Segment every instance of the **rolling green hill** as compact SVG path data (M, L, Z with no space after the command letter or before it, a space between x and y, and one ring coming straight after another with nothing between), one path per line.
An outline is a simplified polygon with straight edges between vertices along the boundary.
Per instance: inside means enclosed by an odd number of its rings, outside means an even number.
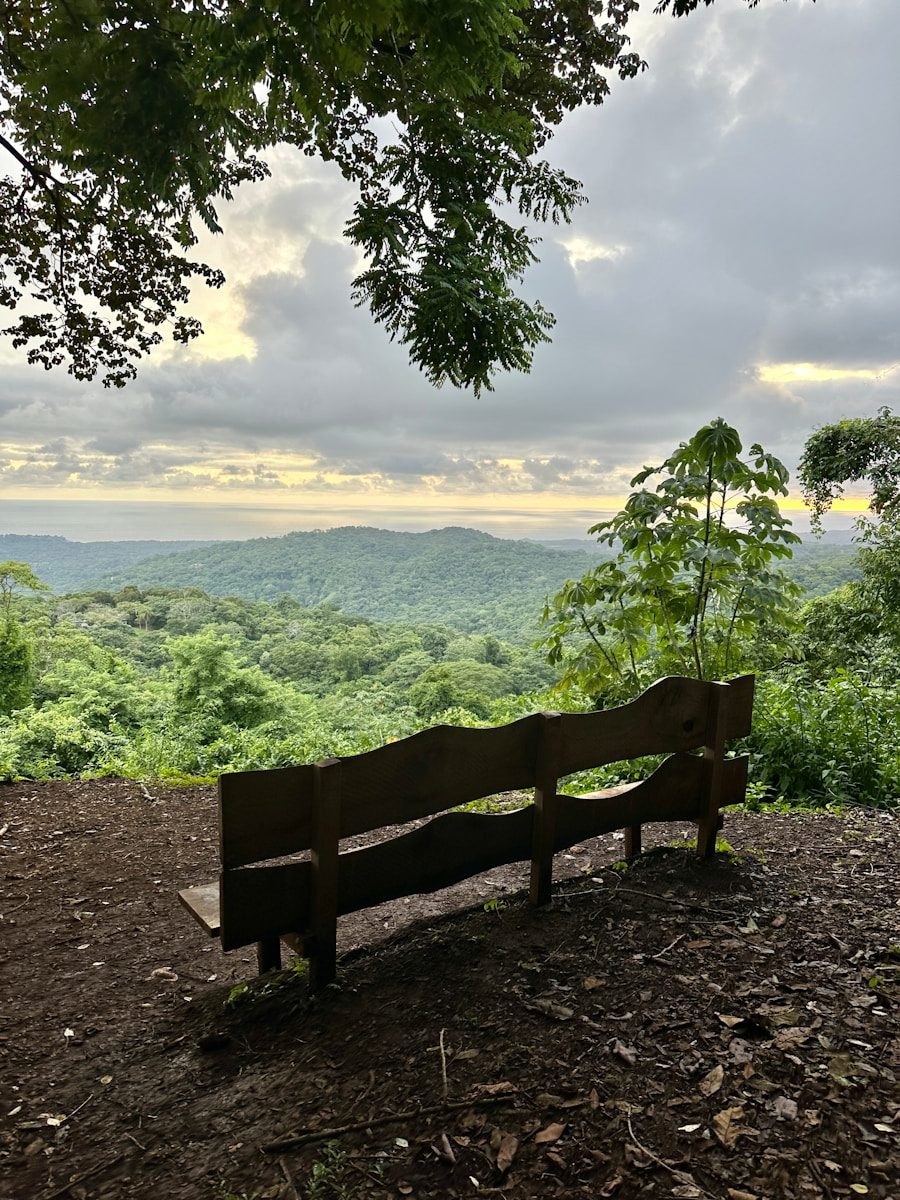
M98 588L115 591L127 585L201 588L212 595L271 600L288 593L305 606L331 604L348 613L390 622L439 623L470 632L488 632L517 641L535 638L543 599L570 578L577 578L608 551L591 541L573 539L549 545L534 541L501 539L482 532L454 527L422 533L403 533L364 527L346 527L327 531L295 532L284 536L225 542L123 541L109 542L75 542L59 537L0 534L0 557L29 562L40 577L58 592ZM854 546L811 542L799 546L787 568L809 595L820 595L857 576Z
M421 533L403 533L364 527L346 527L326 531L298 532L279 537L215 543L173 555L159 556L113 571L94 581L94 586L116 589L128 584L201 588L210 594L272 600L287 592L307 607L330 602L346 612L386 621L437 622L467 631L490 632L515 639L536 635L543 598L568 579L584 574L596 557L582 551L556 551L533 542L500 539L471 529L449 528Z
M129 566L148 557L195 549L208 544L204 542L152 540L78 542L61 536L8 534L0 534L0 560L28 562L42 581L48 584L54 592L61 593L77 590L87 581L112 571L126 573Z

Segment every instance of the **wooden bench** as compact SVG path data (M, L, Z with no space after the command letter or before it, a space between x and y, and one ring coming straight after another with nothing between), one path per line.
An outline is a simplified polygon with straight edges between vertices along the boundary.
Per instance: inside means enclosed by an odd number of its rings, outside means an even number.
M478 729L438 726L363 754L312 764L223 775L219 781L220 873L218 882L179 891L180 902L227 951L256 943L260 972L280 966L280 941L311 960L311 986L318 989L335 978L337 917L407 895L435 891L497 866L531 859L530 900L539 906L551 899L553 853L595 836L624 828L626 858L641 853L641 826L648 822L685 820L698 823L698 854L712 855L723 808L746 798L747 758L725 758L726 743L750 733L754 676L744 676L725 684L675 677L660 680L629 705L585 714L538 713L498 728ZM579 796L559 794L557 781L572 773L618 761L662 753L670 756L645 780ZM501 815L446 811L499 792L534 788L533 804ZM436 819L377 845L339 853L340 839L429 817Z

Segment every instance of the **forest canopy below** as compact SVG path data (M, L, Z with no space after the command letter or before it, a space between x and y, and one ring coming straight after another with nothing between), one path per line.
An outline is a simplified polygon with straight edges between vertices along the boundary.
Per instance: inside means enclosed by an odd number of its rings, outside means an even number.
M28 562L43 581L57 594L86 590L117 591L124 587L197 587L211 595L275 601L288 594L307 608L325 604L378 621L446 624L463 631L487 633L513 641L534 641L540 633L540 610L546 596L611 552L587 539L559 544L497 538L474 529L448 528L413 534L366 527L346 527L237 541L195 542L135 541L77 542L58 537L0 534L0 558ZM847 541L812 541L797 546L786 569L808 596L821 595L859 576L855 547Z

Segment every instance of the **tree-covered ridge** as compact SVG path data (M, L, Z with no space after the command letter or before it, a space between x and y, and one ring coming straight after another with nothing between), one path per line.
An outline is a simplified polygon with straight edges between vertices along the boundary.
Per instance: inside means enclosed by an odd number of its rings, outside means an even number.
M91 580L110 572L118 572L146 558L196 549L209 544L204 541L180 540L162 540L74 541L58 535L32 535L5 533L0 535L0 558L30 563L37 576L56 593L75 591Z
M325 603L378 620L446 623L465 630L518 639L537 637L537 615L545 594L559 587L569 575L584 573L591 559L583 552L560 553L532 542L504 540L471 529L451 528L420 533L405 533L362 527L347 527L334 530L291 533L285 536L216 543L199 550L144 561L97 581L113 588L129 583L139 586L199 586L210 593L273 600L286 593L308 607Z
M273 600L286 593L308 607L324 603L378 620L433 621L515 640L536 638L539 612L546 596L557 591L567 579L581 577L609 548L588 544L583 548L556 549L537 542L503 539L470 529L450 528L414 534L358 526L323 531L297 532L278 537L211 543L191 550L129 563L100 578L82 576L73 586L84 586L89 580L113 590L131 583L140 586L199 587L213 595L232 595ZM811 595L821 594L857 576L854 547L810 544L796 547L795 560L784 568Z

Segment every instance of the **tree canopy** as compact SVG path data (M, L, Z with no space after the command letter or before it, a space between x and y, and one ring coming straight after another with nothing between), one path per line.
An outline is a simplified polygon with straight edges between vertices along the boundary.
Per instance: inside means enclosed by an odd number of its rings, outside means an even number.
M136 374L136 361L161 340L163 326L184 343L201 333L199 321L183 312L192 280L221 287L222 272L192 257L198 223L219 232L218 210L239 185L268 175L266 153L281 144L333 161L360 191L346 234L367 259L352 291L433 382L487 388L497 369L528 369L535 346L546 339L554 318L539 302L529 303L515 290L536 251L526 220L566 221L582 198L578 182L539 156L566 111L604 101L611 76L633 77L644 65L629 45L626 28L638 0L459 0L451 6L415 0L353 0L251 4L234 0L19 0L0 9L0 143L9 173L0 177L0 205L9 218L0 227L0 304L16 314L5 331L33 362L120 387ZM697 0L662 0L657 9L682 15L697 6Z
M634 490L617 516L594 525L589 531L616 551L615 557L599 563L579 581L571 581L544 607L548 661L563 668L563 682L595 695L636 695L654 678L666 673L693 674L698 678L725 678L738 670L776 658L785 650L793 623L791 608L800 590L775 563L791 557L791 547L801 541L780 511L775 497L787 494L788 472L782 463L756 443L750 447L749 460L741 459L742 443L738 432L718 417L677 447L662 464L646 467L630 481Z
M882 407L875 417L848 418L820 427L807 440L799 466L799 476L805 499L811 508L814 523L820 524L822 516L843 493L845 483L866 481L872 488L871 508L874 513L887 520L900 518L900 418L887 407Z

